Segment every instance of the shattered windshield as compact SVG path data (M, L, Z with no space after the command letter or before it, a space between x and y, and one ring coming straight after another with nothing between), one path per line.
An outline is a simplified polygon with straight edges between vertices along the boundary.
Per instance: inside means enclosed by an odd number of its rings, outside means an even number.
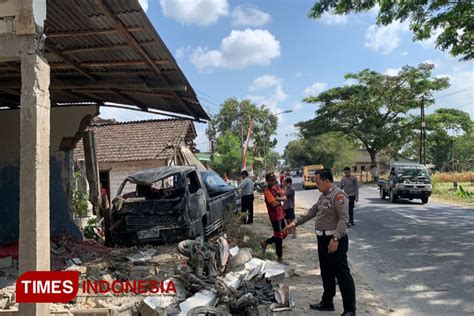
M414 178L421 177L425 177L429 178L430 176L429 172L428 171L425 167L419 166L408 166L404 167L399 167L397 172L398 172L397 176L400 178L407 177Z
M204 181L207 187L211 189L216 188L227 187L228 185L218 174L211 172L203 172L202 175Z

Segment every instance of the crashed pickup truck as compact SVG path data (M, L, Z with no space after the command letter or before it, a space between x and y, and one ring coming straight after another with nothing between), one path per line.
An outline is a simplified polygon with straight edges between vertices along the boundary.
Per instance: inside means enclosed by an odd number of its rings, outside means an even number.
M385 199L387 195L392 203L396 202L400 198L417 199L421 199L423 205L427 203L431 194L432 188L430 175L427 169L422 164L408 163L394 163L391 169L389 179L382 179L378 181L379 190L381 199Z
M131 244L155 242L171 242L198 236L206 236L217 230L230 220L232 214L236 208L236 196L235 189L226 184L224 180L217 174L211 171L199 171L193 166L168 166L143 171L129 176L123 181L114 200L109 231L112 244Z

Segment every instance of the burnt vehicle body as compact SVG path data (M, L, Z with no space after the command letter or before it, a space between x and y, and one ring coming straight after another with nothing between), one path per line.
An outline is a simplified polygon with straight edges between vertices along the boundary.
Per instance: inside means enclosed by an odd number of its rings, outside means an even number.
M199 172L194 166L168 166L143 171L129 176L123 181L114 200L111 218L110 235L114 244L130 244L154 242L170 242L197 236L206 236L219 229L229 220L231 215L235 210L236 191L227 185L216 173L208 171ZM131 189L128 193L123 193Z

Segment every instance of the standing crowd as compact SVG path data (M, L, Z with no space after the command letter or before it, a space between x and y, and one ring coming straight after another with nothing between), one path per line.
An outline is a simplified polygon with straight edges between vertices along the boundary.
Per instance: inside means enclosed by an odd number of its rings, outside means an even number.
M274 244L279 263L283 263L283 241L290 233L293 238L297 238L296 227L302 225L315 217L315 231L317 238L318 255L323 286L323 292L320 302L309 305L310 309L325 311L335 311L333 300L336 293L336 279L342 296L344 311L341 315L351 316L356 314L356 305L355 284L349 268L347 257L349 242L347 228L354 226L354 205L358 202L359 194L357 177L351 175L351 168L345 167L340 189L333 184L333 175L329 169L321 169L315 173L315 180L318 190L322 193L317 202L303 214L299 216L295 216L295 192L291 178L285 178L285 172L281 172L279 182L275 173L266 173L265 178L267 185L263 191L264 199L269 217L273 230L273 234L270 238L261 241L262 250L264 254L268 245ZM242 214L243 224L253 224L253 182L249 177L247 171L242 171L242 181L240 185L242 197Z

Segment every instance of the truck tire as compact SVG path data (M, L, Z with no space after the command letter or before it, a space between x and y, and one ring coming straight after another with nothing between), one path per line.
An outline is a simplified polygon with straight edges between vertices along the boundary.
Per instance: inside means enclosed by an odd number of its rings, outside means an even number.
M428 203L429 197L422 197L421 200L423 204L424 204Z
M394 203L397 201L397 195L392 191L394 190L390 190L389 192L390 200L393 204Z
M380 194L380 198L383 200L385 200L386 196L386 193L384 189L382 188L384 187L380 187L379 194Z

